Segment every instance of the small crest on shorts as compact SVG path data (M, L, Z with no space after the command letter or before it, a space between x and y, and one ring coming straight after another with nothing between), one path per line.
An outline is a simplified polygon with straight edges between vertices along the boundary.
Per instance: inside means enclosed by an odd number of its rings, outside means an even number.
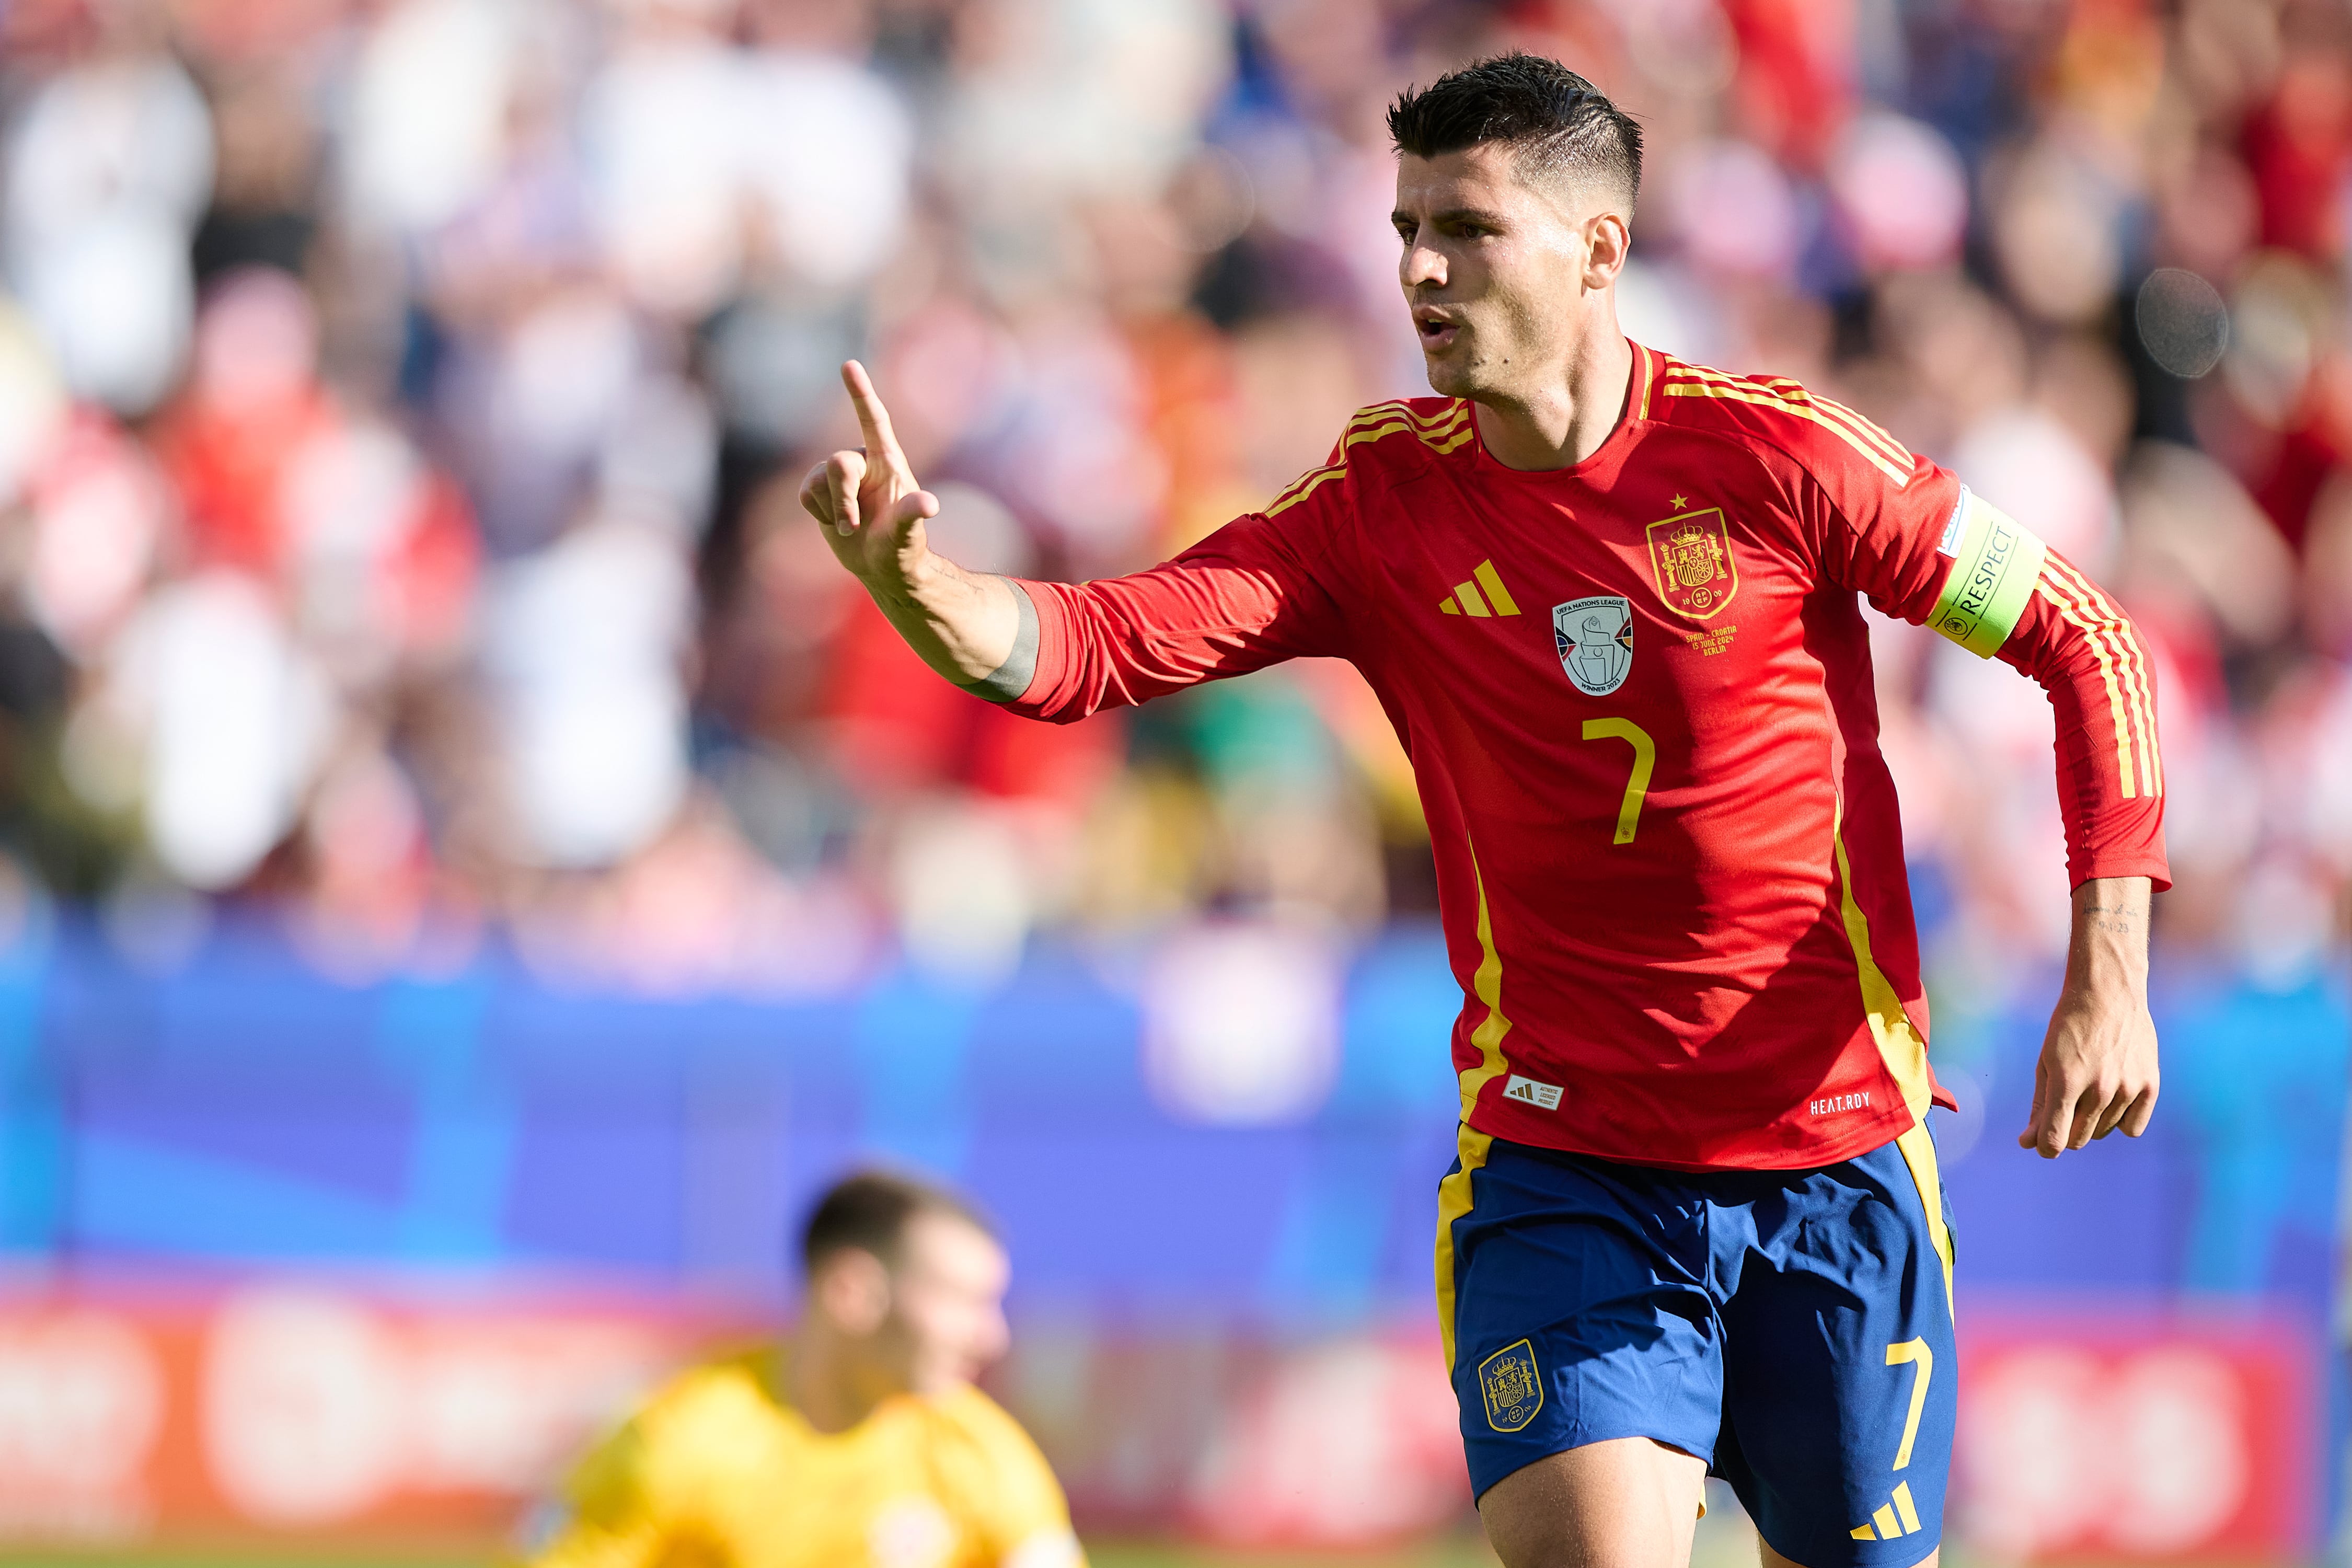
M1486 1418L1493 1430L1504 1433L1517 1432L1528 1426L1543 1405L1540 1377L1530 1341L1525 1338L1488 1356L1479 1366L1478 1374Z

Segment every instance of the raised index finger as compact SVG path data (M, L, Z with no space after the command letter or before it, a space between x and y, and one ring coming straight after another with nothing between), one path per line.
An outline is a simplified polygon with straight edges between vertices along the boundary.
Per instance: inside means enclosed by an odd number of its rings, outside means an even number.
M863 364L853 359L844 363L842 375L861 426L867 452L878 462L904 468L905 458L897 442L888 416Z

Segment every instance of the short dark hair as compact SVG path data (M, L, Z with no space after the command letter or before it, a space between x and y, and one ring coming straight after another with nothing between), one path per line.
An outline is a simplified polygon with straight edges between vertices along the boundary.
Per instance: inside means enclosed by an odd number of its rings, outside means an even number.
M1486 142L1502 142L1517 153L1524 170L1602 183L1621 192L1630 206L1639 195L1643 145L1641 127L1587 79L1549 58L1517 51L1481 60L1444 75L1425 89L1406 89L1388 112L1388 125L1397 152L1428 159Z
M864 1170L843 1178L823 1194L810 1213L801 1235L801 1256L804 1272L814 1273L817 1266L840 1250L865 1249L887 1263L895 1263L908 1225L921 1214L943 1215L964 1222L994 1237L996 1228L974 1205L948 1189L908 1175L883 1170Z

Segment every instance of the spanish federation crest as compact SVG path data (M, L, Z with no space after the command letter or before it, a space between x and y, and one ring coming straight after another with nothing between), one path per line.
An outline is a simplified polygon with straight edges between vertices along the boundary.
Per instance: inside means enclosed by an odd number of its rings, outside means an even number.
M1566 673L1578 689L1588 695L1603 696L1618 690L1629 675L1634 650L1629 600L1621 596L1594 596L1559 604L1553 608L1556 645Z
M1677 515L1648 525L1647 531L1652 568L1659 595L1668 607L1690 618L1706 620L1720 612L1737 593L1738 575L1726 521L1719 507Z
M1486 1415L1491 1428L1498 1432L1516 1432L1526 1427L1541 1409L1543 1399L1539 1371L1530 1341L1525 1338L1487 1357L1477 1369Z

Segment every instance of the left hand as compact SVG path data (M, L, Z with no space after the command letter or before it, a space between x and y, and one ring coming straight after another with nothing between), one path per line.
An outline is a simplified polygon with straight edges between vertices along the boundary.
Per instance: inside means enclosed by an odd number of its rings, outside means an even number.
M2150 1122L2158 1093L2158 1042L2153 1022L2143 998L2113 986L2096 990L2069 984L2053 1012L2037 1067L2033 1106L2027 1128L2019 1134L2018 1142L2051 1160L2120 1129L2129 1137L2140 1136Z
M2148 884L2146 879L2116 879L2087 882L2076 892L2074 931L2064 988L2053 1015L2037 1067L2033 1105L2019 1143L2050 1160L2120 1130L2132 1138L2142 1134L2150 1122L2159 1090L2158 1040L2146 999Z

